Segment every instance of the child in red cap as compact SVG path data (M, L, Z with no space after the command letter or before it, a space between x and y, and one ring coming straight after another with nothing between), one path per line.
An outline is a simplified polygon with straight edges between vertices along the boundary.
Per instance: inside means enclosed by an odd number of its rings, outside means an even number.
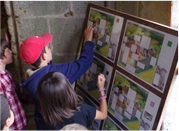
M24 40L21 45L20 48L20 58L29 64L30 64L36 67L36 70L28 69L26 72L20 82L20 84L26 91L35 102L36 103L35 112L35 117L36 127L38 130L38 124L40 116L41 118L41 113L37 105L37 101L38 97L37 93L37 89L39 81L49 72L55 71L59 71L60 72L68 78L71 84L77 80L80 76L84 74L89 67L91 66L93 59L93 51L94 45L92 41L93 30L94 30L91 26L87 26L84 32L85 38L85 47L84 47L80 56L79 59L73 62L67 63L56 64L48 65L48 64L52 59L52 52L51 54L52 49L50 47L49 49L49 44L52 40L52 35L49 33L45 33L44 35L40 36L36 36L30 37Z

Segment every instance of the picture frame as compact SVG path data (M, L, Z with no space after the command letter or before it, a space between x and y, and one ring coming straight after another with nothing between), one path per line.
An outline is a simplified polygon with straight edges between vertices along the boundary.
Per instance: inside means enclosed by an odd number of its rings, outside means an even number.
M128 96L130 94L135 97L131 97L135 104L136 97L138 93L134 88L135 86L133 85L137 85L160 101L161 102L157 102L148 98L147 95L145 101L149 106L142 106L143 111L138 111L136 115L133 116L133 119L139 119L138 123L138 127L132 128L123 121L125 120L119 120L117 116L120 116L119 113L115 115L108 108L108 117L119 127L123 130L157 130L161 128L163 117L171 91L173 87L172 85L174 81L176 73L176 68L178 60L178 31L170 27L158 23L134 16L121 12L94 4L89 4L87 10L84 26L91 25L95 29L94 34L98 34L93 41L95 45L94 50L94 59L101 61L104 65L108 65L110 68L110 76L107 81L108 88L106 92L107 98L108 107L112 105L110 104L112 93L114 93L114 84L116 77L117 72L126 82L127 80L130 83L126 89L129 94L125 94ZM79 84L80 78L75 83L75 91L77 88L86 95L86 96L98 106L101 104L99 102L86 88L89 88L87 84L85 88L81 85L84 83ZM128 107L134 107L130 103L127 96L128 106L123 110L128 112L125 115L125 119L129 119L134 109ZM105 74L102 70L102 72L97 71L98 65L93 64L95 63L94 61L90 68L91 71ZM119 97L120 93L116 93L118 96L116 96L117 101L123 98L124 96L120 95L120 99ZM157 106L155 114L152 113L150 108L153 108ZM101 121L100 130L104 128L103 127L105 120ZM113 47L111 43L115 44L114 49ZM122 80L118 81L122 84L123 82ZM93 92L98 93L96 86L96 91ZM149 103L148 100L152 100ZM115 105L115 102L112 103ZM132 85L133 87L129 87Z

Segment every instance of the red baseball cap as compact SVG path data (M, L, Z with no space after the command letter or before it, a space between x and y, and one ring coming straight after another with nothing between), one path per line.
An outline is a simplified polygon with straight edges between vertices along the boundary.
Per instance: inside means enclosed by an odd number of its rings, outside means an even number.
M29 64L33 64L39 57L43 49L43 47L44 47L49 44L52 40L53 37L52 36L50 33L45 33L44 35L40 36L33 36L28 38L23 41L20 47L20 57L21 59Z

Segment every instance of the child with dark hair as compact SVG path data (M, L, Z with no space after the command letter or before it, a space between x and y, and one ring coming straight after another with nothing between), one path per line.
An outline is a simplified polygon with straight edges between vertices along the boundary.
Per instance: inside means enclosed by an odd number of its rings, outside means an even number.
M42 117L39 122L39 129L42 130L58 130L64 127L65 125L75 123L82 125L86 127L87 125L87 121L91 121L95 119L100 120L106 119L107 115L107 105L105 91L104 93L104 88L105 78L103 74L99 74L98 77L97 85L99 89L101 97L99 98L100 100L100 110L96 110L96 108L87 104L83 103L84 102L80 100L75 92L72 87L70 83L64 75L59 72L50 72L43 77L39 83L37 91L38 95L38 105L40 110L42 114Z
M10 109L7 98L3 95L1 93L0 96L0 118L1 130L9 130L9 127L13 124L14 120L14 115L12 111Z
M27 63L35 66L36 67L33 71L33 69L28 69L24 75L20 82L21 87L27 92L34 101L36 103L35 112L35 117L36 127L38 130L38 122L41 115L41 113L37 106L37 97L38 99L37 91L37 87L39 82L48 72L57 71L58 71L65 75L69 80L71 84L81 77L91 65L93 60L93 50L94 46L93 42L91 42L93 34L93 30L94 30L91 26L87 26L84 32L85 40L85 45L79 58L79 59L73 62L68 63L54 64L54 63L49 65L48 63L52 60L52 50L49 46L49 44L52 40L52 35L49 33L45 33L44 35L40 36L36 36L30 37L24 40L22 43L20 47L20 55L21 59Z
M12 75L9 71L5 69L8 64L12 63L12 52L9 48L9 44L5 40L1 38L0 49L0 56L1 54L0 62L0 94L1 94L5 95L7 99L11 109L15 116L14 123L10 126L10 130L19 130L24 129L27 124L27 120L25 116L25 112L24 111L17 95L18 91L19 91L18 86L14 79Z

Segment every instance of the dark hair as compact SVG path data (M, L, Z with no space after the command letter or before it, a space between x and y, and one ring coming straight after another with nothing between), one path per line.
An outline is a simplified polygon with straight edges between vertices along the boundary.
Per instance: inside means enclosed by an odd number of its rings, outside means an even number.
M38 95L38 99L37 102L43 118L46 123L50 123L51 125L55 125L57 121L60 124L64 124L63 119L64 118L70 118L76 113L74 112L80 111L81 106L80 106L82 103L73 89L71 85L64 75L59 72L51 72L47 74L40 80L37 91Z
M0 107L1 107L0 111L1 115L0 113L1 123L1 130L4 128L5 122L8 117L10 117L10 109L7 98L3 95L1 93L0 95Z
M41 63L41 57L43 53L46 53L45 47L43 47L42 51L38 59L33 63L32 64L33 66L38 67Z
M0 52L1 58L2 59L4 57L6 57L4 53L6 48L9 48L9 43L5 40L1 38Z

